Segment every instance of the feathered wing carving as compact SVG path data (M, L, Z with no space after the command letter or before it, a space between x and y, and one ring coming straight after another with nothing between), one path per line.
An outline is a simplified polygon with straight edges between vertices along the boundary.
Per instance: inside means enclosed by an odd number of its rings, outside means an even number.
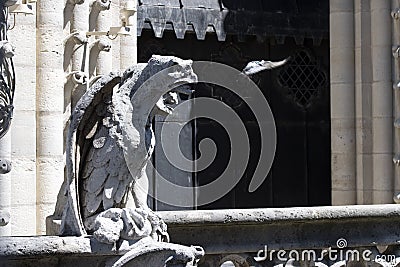
M99 169L98 159L94 157L99 154L95 147L96 145L100 149L105 148L105 142L102 147L100 143L105 141L110 138L102 138L99 136L110 128L105 127L113 124L113 120L109 116L112 106L111 100L113 88L121 82L121 74L113 72L97 80L93 85L83 96L78 103L71 117L66 147L67 159L66 163L67 169L67 203L63 215L61 229L62 234L82 235L87 234L83 224L83 219L87 217L89 213L86 208L80 209L80 197L87 204L90 200L89 193L85 197L84 190L92 190L95 184L89 186L90 182L97 183L97 178L106 180L107 176L99 175L102 169L105 173L105 163ZM80 175L85 178L81 184L80 180ZM91 207L95 206L94 200L92 200ZM93 160L89 160L90 155L93 155ZM88 159L90 164L85 164ZM111 150L116 149L116 145ZM107 143L111 143L110 139ZM81 166L84 166L81 171Z
M122 198L126 197L133 179L130 174L125 162L121 145L119 141L121 133L118 122L114 118L114 106L112 100L112 91L105 91L102 95L100 101L94 106L92 114L88 117L89 121L81 123L81 129L79 133L79 139L83 139L83 148L81 158L83 160L80 164L80 179L78 184L80 187L80 202L81 214L84 221L91 216L113 207L123 207L125 203Z
M97 80L79 101L71 117L67 141L67 187L68 203L63 215L61 230L63 234L83 235L94 226L92 216L113 207L123 207L133 179L127 167L121 145L121 130L115 116L113 98L115 87L132 78L132 74L139 74L144 67L143 63L134 66L125 72L123 77L119 72L113 72ZM128 94L129 88L125 87L124 93Z
M173 57L165 57L155 56L146 64L138 64L129 69L122 75L118 73L112 73L99 79L85 94L78 103L71 117L66 149L67 153L67 177L66 186L67 204L63 214L61 229L63 235L84 235L92 232L99 240L110 243L115 242L119 238L136 239L155 234L154 229L164 225L157 217L147 210L146 199L137 199L143 197L143 193L139 194L133 186L132 191L137 210L125 209L126 198L136 180L144 177L144 170L154 148L154 137L149 122L156 105L161 111L170 110L159 102L162 96L179 84L198 81L191 67L192 62L183 60ZM116 229L106 229L109 223L116 223Z
M201 247L188 247L158 242L154 239L167 236L165 225L157 215L144 206L148 196L136 190L135 183L138 179L145 179L145 169L154 147L155 139L150 124L153 114L171 112L170 101L163 97L169 91L179 85L197 81L197 76L193 73L191 61L186 61L173 57L154 56L147 65L137 65L127 70L123 75L112 73L97 80L82 97L71 116L66 146L66 158L67 176L60 192L54 218L59 218L60 207L64 207L61 220L61 235L80 235L93 234L98 241L113 244L121 239L136 240L131 246L131 251L121 258L112 259L106 263L115 267L127 264L153 266L155 263L160 266L192 263L205 254ZM126 200L130 187L137 208L125 208Z

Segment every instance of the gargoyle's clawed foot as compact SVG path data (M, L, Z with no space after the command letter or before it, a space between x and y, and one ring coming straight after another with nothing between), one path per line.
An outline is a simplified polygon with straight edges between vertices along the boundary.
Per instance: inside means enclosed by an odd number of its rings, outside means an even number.
M123 209L113 208L105 211L96 216L92 225L88 230L92 230L94 236L99 242L104 243L112 244L116 242L120 239L121 233L124 227L122 219L121 220L122 210Z
M167 231L167 227L160 217L151 210L147 208L138 208L134 209L126 208L121 209L119 208L111 208L99 214L94 221L93 232L95 237L99 242L112 244L120 239L131 240L137 240L151 236L155 241L169 242L169 237Z
M148 210L148 217L150 222L152 226L152 230L151 237L155 240L162 242L169 242L170 240L167 230L167 226L161 218L153 211L149 209Z

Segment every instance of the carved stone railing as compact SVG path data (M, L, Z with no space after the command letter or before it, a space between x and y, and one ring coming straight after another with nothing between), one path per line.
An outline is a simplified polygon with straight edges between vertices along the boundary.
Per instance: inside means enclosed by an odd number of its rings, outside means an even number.
M343 266L347 263L357 261L361 262L365 266L381 265L386 266L396 266L400 261L400 205L371 205L363 206L320 207L301 208L232 210L198 211L158 212L169 227L171 242L182 244L194 244L202 246L207 253L198 266L275 266L279 264L310 266Z
M18 267L25 266L34 267L38 266L55 267L113 267L128 266L159 267L163 266L170 267L194 266L191 264L204 254L201 248L190 247L190 248L175 244L168 243L156 242L149 237L134 241L120 241L113 244L107 244L99 242L92 236L71 237L43 236L37 236L33 237L0 237L0 267ZM196 258L192 260L187 252L192 249Z
M233 266L237 267L264 266L344 266L362 263L356 266L400 266L400 205L372 205L366 206L319 207L274 209L219 210L209 211L189 211L157 212L168 224L171 242L184 245L198 245L204 248L206 255L199 263L199 267ZM101 244L91 237L65 237L44 236L40 237L0 237L0 266L105 266L126 252L131 244L125 243L113 245Z

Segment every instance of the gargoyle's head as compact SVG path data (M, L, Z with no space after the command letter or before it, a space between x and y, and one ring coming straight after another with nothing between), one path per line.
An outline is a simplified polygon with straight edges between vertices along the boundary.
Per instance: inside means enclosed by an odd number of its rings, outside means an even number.
M172 56L163 56L153 55L150 59L146 67L143 71L148 77L146 78L154 80L156 78L158 83L162 83L164 88L165 87L171 90L176 88L181 85L197 82L197 76L194 72L192 67L193 61L191 60L183 60L179 58Z
M179 94L188 94L192 93L189 84L196 83L197 81L197 77L192 68L192 60L183 60L176 57L168 56L153 56L149 61L147 65L143 70L141 79L144 79L146 83L151 83L150 89L147 93L152 96L157 97L158 101L152 111L152 115L158 114L163 115L167 115L171 113L173 109L179 102L180 98ZM137 83L141 85L141 82Z

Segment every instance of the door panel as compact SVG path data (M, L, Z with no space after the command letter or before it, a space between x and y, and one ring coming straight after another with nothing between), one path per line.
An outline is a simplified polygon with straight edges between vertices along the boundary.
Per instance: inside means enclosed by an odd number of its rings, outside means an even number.
M257 191L248 193L248 187L259 159L261 137L257 122L251 111L236 95L225 89L212 85L195 84L196 93L194 97L210 97L223 101L232 107L245 124L250 140L250 159L243 176L234 189L219 200L207 205L193 208L206 209L276 207L330 205L331 191L330 164L330 110L329 87L329 41L324 39L319 46L314 46L312 41L306 39L303 45L297 45L293 39L286 38L284 44L278 45L271 39L266 42L258 41L256 37L246 37L245 42L238 42L236 37L228 36L226 42L218 42L215 36L208 34L205 41L197 41L194 35L187 34L184 40L177 40L172 32L165 32L162 39L155 39L151 31L144 31L138 41L139 57L143 63L153 54L174 55L184 58L221 62L240 70L250 61L263 59L278 60L291 56L292 58L288 65L282 68L257 74L253 78L268 101L275 119L277 134L277 149L273 165L267 178ZM193 137L191 149L193 158L199 157L198 144L204 138L212 138L218 147L217 157L208 169L192 173L192 181L186 181L186 186L203 185L213 181L225 170L230 154L229 138L223 127L212 120L198 119L192 125ZM168 165L170 176L174 175L173 166ZM202 196L195 192L194 196L198 201ZM158 205L157 209L163 209L162 205Z

